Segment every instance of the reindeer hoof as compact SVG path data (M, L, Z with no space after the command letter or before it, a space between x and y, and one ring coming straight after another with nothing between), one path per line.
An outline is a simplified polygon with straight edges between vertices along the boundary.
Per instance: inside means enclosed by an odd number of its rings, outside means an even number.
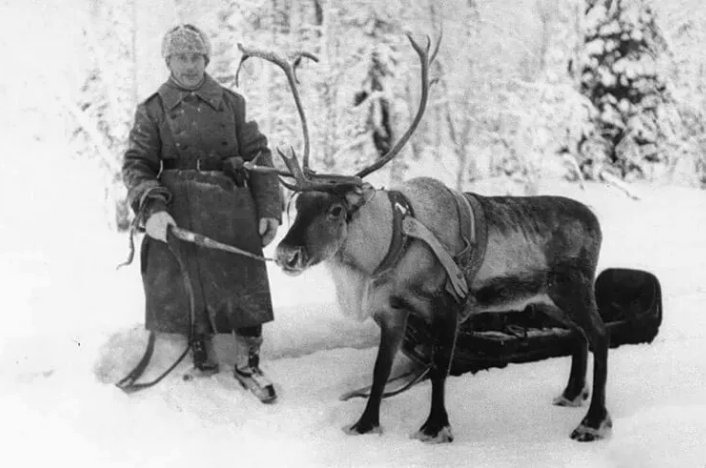
M581 393L572 399L568 397L563 394L553 399L553 405L557 406L568 407L578 407L582 406L584 402L588 399L589 393L588 388L584 388Z
M376 434L380 435L383 432L381 426L378 424L372 424L359 421L351 426L344 427L343 430L346 434L351 435Z
M585 420L572 432L571 437L574 440L581 442L589 442L604 439L610 435L612 431L612 422L609 416L607 414L603 421L599 424L597 428L589 427Z
M434 444L449 443L453 441L453 437L452 430L450 425L446 425L437 431L431 431L427 428L424 427L415 434L412 437L421 441L425 443Z

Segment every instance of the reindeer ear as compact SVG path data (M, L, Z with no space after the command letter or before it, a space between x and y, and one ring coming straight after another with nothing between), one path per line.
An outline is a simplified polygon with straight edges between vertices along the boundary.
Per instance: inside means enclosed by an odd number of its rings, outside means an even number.
M376 191L376 189L370 184L366 182L364 182L362 188L364 198L366 203L371 199L372 199Z
M355 212L369 201L373 197L375 190L373 186L366 182L361 185L354 185L348 190L346 192L344 196L349 212Z

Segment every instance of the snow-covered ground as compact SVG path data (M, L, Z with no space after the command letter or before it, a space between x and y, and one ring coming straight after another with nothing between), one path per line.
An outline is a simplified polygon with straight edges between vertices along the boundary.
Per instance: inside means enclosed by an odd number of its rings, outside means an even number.
M431 447L409 437L427 417L430 389L428 382L382 404L383 435L350 437L340 429L358 419L364 400L338 401L341 392L369 383L378 331L370 321L360 323L342 316L335 305L331 284L322 268L295 279L271 270L277 319L266 327L265 368L278 384L279 402L264 407L238 387L228 373L228 340L219 342L223 371L211 378L186 382L181 379L186 363L157 387L127 396L111 384L132 367L141 354L147 337L142 328L142 293L137 264L115 271L126 254L126 238L109 232L100 214L100 184L92 171L43 141L23 147L44 170L30 173L31 163L1 164L2 216L0 250L3 302L0 338L0 436L3 466L179 467L184 466L422 467L702 467L706 466L706 303L706 192L683 188L637 186L643 201L635 202L613 188L590 183L585 191L564 183L545 184L540 192L565 194L584 201L597 211L604 229L604 245L600 267L640 267L654 272L663 283L665 316L658 338L650 345L624 346L611 351L607 401L615 426L610 440L581 445L568 438L586 410L552 407L551 402L568 378L569 357L450 378L446 393L455 442ZM150 375L171 362L180 352L184 343L173 339L158 346ZM476 188L481 193L492 193L490 184Z
M589 183L585 191L564 183L545 183L538 191L572 196L591 205L599 215L605 235L600 267L632 267L650 270L663 282L665 316L659 335L651 345L623 346L610 352L607 404L615 426L611 439L591 444L574 443L568 436L587 410L553 407L551 403L568 379L569 358L559 358L448 379L447 400L455 442L433 447L408 438L427 417L430 390L428 382L382 404L383 435L350 437L340 430L360 417L364 400L338 401L341 393L369 383L378 332L373 324L343 317L335 304L331 283L321 268L295 279L271 270L277 320L265 327L264 367L277 383L280 400L265 407L243 392L228 374L228 341L219 342L223 371L207 380L182 381L187 363L153 389L127 396L111 385L136 364L147 340L142 327L142 293L138 265L115 271L127 252L127 239L109 231L102 204L104 184L96 168L73 158L66 146L61 122L52 119L52 106L56 106L52 80L37 80L35 75L71 69L83 56L60 62L72 29L58 21L52 34L25 34L42 16L1 14L0 29L13 33L0 42L0 51L13 72L4 74L0 84L0 220L0 280L3 288L0 315L0 462L1 466L146 467L226 466L367 467L706 467L706 240L706 192L676 187L636 186L643 199L638 203L609 187ZM160 343L147 377L172 362L185 344L174 340ZM60 8L41 4L45 17L58 13ZM479 194L493 193L493 184L476 187Z

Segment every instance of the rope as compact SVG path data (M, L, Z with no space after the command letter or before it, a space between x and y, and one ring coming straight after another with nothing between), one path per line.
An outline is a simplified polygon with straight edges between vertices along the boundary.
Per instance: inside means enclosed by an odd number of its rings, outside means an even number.
M127 393L132 393L156 385L177 367L183 360L191 349L194 336L195 312L195 302L193 289L187 268L181 255L179 241L189 242L207 248L215 249L241 255L261 261L274 261L274 259L254 254L236 247L216 241L206 236L176 226L170 225L167 234L167 242L170 250L177 260L181 271L185 289L189 299L190 321L188 342L186 348L175 362L165 371L153 381L142 383L136 382L145 371L153 354L156 337L154 332L150 332L148 344L143 356L134 369L128 373L125 377L116 383L117 387ZM129 241L129 253L126 261L118 265L118 269L132 263L135 253L134 238L137 232L137 222L143 213L141 209L130 228Z
M174 233L175 227L171 226L167 233L167 242L169 249L175 257L179 265L181 271L185 289L189 302L190 319L188 340L186 348L174 363L155 379L149 382L141 383L136 382L144 372L152 356L156 339L156 334L151 331L146 351L143 356L135 368L115 385L126 393L133 393L154 386L162 380L174 370L184 359L192 347L195 331L195 302L193 289L187 268L180 252L179 237Z

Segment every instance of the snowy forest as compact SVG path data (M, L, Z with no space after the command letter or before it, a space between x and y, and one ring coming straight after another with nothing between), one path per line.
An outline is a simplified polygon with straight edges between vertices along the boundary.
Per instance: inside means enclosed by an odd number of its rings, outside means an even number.
M706 187L706 93L704 89L706 17L698 1L656 2L645 0L451 0L407 1L263 0L194 2L183 0L160 2L96 0L76 3L71 41L81 59L72 70L72 80L58 84L46 70L38 70L55 89L50 99L41 101L60 113L75 154L102 167L109 222L123 230L130 219L118 170L137 103L149 96L164 79L166 69L159 54L160 35L174 23L190 22L205 29L214 41L214 56L207 71L224 84L247 96L250 116L258 121L273 144L301 145L301 130L291 96L281 71L268 64L248 62L237 89L234 76L240 56L236 45L240 42L286 53L303 50L316 54L320 62L304 64L299 72L300 87L312 135L312 165L321 171L347 173L386 152L408 125L419 99L418 62L404 35L444 37L432 71L435 81L426 115L411 144L375 181L386 185L430 172L458 189L469 189L475 181L489 180L511 194L535 194L542 178L607 181L629 191L629 184L639 181Z
M0 335L0 431L4 466L141 467L231 466L437 468L443 467L614 468L706 467L706 242L706 4L701 0L103 0L0 0L0 103L0 277L3 287ZM345 316L326 268L316 266L296 278L267 263L275 320L263 326L262 366L277 386L278 403L264 406L235 382L228 335L217 343L221 372L208 377L187 379L192 359L185 359L157 386L129 395L114 386L140 361L148 342L140 262L115 270L128 254L128 229L133 218L120 170L137 105L150 97L169 76L160 51L163 34L179 23L192 23L209 34L214 50L206 72L247 99L249 117L258 121L272 148L290 144L300 153L304 142L295 105L281 70L263 60L248 59L235 83L240 44L285 54L307 50L320 60L303 62L297 71L311 138L312 168L318 172L351 175L385 153L407 129L420 100L420 64L406 36L442 42L430 72L433 83L423 120L401 153L389 164L366 179L380 189L420 176L432 176L455 188L483 195L563 195L588 205L601 224L602 242L597 274L613 267L653 273L661 288L663 318L653 342L610 348L605 402L614 424L610 438L586 444L569 439L587 409L552 406L570 374L571 359L565 356L448 376L445 401L455 436L453 443L433 446L410 438L428 412L431 386L426 380L381 404L381 435L349 436L340 429L353 423L365 406L364 399L340 400L341 394L370 384L381 332L371 318ZM186 337L160 338L143 379L156 378L185 352ZM273 242L264 251L270 258L294 219L291 205Z

